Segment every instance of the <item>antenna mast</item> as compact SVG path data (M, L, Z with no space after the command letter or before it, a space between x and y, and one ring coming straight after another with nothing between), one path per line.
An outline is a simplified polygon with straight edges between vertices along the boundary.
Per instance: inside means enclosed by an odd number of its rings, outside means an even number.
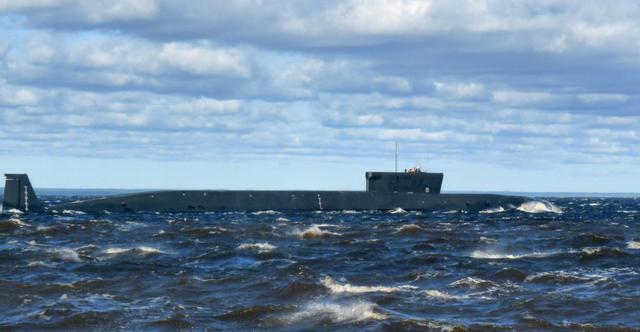
M397 174L398 170L398 143L399 142L395 141L395 171Z

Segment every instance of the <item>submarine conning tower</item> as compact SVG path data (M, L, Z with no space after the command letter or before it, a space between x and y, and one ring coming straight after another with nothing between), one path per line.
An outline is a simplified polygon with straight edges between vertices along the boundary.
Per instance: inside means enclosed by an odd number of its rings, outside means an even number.
M395 192L416 193L420 193L439 194L441 190L444 175L441 173L419 172L366 172L366 191L379 193L386 192L391 193Z

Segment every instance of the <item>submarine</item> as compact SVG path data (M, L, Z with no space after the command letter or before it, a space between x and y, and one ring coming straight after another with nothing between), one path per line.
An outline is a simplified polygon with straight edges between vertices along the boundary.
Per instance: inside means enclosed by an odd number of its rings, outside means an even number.
M444 173L424 172L415 168L404 172L365 172L366 189L362 191L273 190L165 190L116 195L58 204L46 204L38 199L27 174L6 174L3 202L3 211L15 209L25 212L47 212L54 213L70 210L93 214L144 212L243 212L271 210L282 211L349 210L390 210L395 209L432 211L439 210L454 210L474 212L499 207L516 207L532 199L520 196L477 193L441 193Z

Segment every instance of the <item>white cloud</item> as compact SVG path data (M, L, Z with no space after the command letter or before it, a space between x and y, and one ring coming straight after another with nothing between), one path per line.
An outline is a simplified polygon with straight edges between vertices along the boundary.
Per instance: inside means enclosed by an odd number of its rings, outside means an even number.
M163 45L158 56L163 62L175 68L199 75L224 74L229 73L243 77L250 76L250 70L246 65L242 54L239 50L219 49L215 49L204 47L196 47L189 45L174 43L168 43Z
M191 113L214 114L218 114L235 113L239 111L241 106L241 102L236 100L216 100L214 99L201 97L201 98L167 106L169 111L175 111L187 114Z
M0 22L6 41L0 43L0 137L8 137L20 151L58 151L75 155L142 155L199 159L201 149L214 154L232 147L245 155L318 156L325 158L376 156L380 152L367 149L373 139L382 145L394 140L406 141L406 155L424 153L425 149L439 156L461 160L474 156L529 165L536 159L549 162L543 151L558 153L556 160L587 161L589 153L605 155L597 160L626 156L638 157L637 89L640 73L637 37L640 5L624 0L606 7L595 1L566 2L420 1L351 1L329 2L304 1L288 2L239 1L231 3L150 1L48 1L10 2L0 0L0 10L12 11L9 18Z
M545 92L532 92L512 91L508 91L497 91L493 92L492 96L494 101L498 103L506 104L511 105L528 105L543 102L549 101L553 97L551 93Z
M438 92L450 95L457 98L466 98L478 96L484 92L484 88L481 84L473 83L451 83L437 82L437 81L433 83L435 87Z
M89 21L93 23L99 23L123 21L128 21L134 19L145 19L155 16L157 9L157 5L155 0L137 0L133 1L125 0L95 0L91 1L79 1L78 4L86 14Z
M600 93L590 93L586 94L581 94L577 97L584 102L589 103L618 103L625 102L629 100L629 96L622 94Z
M16 87L8 85L0 81L0 106L4 105L17 106L29 106L36 105L40 102L41 98L40 94L35 90L27 88L21 87Z
M639 26L630 24L629 22L614 22L597 25L581 22L572 27L572 32L575 39L579 42L591 47L599 47L614 41L622 39L627 39L628 35L633 34L637 36Z
M50 7L62 4L65 0L0 0L0 11L11 11L31 9L40 8Z
M354 0L341 3L333 9L328 12L326 20L339 30L346 31L350 33L380 34L399 33L410 33L420 31L428 21L432 6L431 1L405 0L398 1L382 0L365 1L359 0Z

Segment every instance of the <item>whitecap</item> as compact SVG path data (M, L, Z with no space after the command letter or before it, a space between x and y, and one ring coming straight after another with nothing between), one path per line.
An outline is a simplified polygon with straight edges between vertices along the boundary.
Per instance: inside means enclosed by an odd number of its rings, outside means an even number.
M388 211L389 213L394 214L398 214L407 213L407 211L399 207L393 209Z
M547 257L559 253L558 251L538 252L527 253L515 254L509 254L492 251L487 251L478 250L471 252L470 257L478 259L511 259L532 258L536 258Z
M254 250L260 253L273 251L277 248L276 246L265 242L263 243L243 243L238 246L238 249L247 250Z
M319 319L328 318L334 323L357 322L369 320L385 320L388 316L378 310L376 305L372 303L363 301L355 301L357 302L343 303L321 302L313 302L304 306L298 311L291 314L283 319L288 323L296 323L302 321L307 321L313 319Z
M51 230L55 230L56 227L54 226L41 226L41 225L36 227L36 231L45 233L51 231Z
M530 201L523 203L515 209L523 212L532 213L543 213L547 212L561 214L563 213L562 209L556 206L550 202L542 200L538 201Z
M423 292L428 296L428 297L441 299L450 300L455 300L463 298L465 298L465 296L460 296L452 295L448 293L442 291L436 290L427 290Z
M531 282L543 282L548 280L554 283L582 282L588 281L594 279L588 275L581 275L577 273L573 272L561 271L552 271L548 272L542 272L527 276L524 281Z
M640 242L636 241L630 241L628 242L627 243L627 248L630 249L640 249Z
M16 215L20 215L24 214L24 212L18 209L15 209L13 208L5 211L3 210L4 213Z
M341 226L332 224L315 224L316 226L321 227L328 227L341 228Z
M0 222L0 226L2 224L4 224L12 228L15 227L26 227L31 225L27 223L26 223L19 219L14 217L12 217L8 219L8 220Z
M82 260L79 256L78 252L73 249L67 248L55 248L48 251L51 253L57 258L65 261L76 262L82 262Z
M86 214L85 212L73 210L67 209L66 209L62 211L62 214L77 215L82 215Z
M30 262L25 266L30 267L48 267L52 266L42 261L33 261L31 262Z
M272 210L266 210L262 211L256 211L251 214L255 215L267 215L280 214L280 212Z
M276 217L276 222L289 222L289 219L282 217L278 217L277 219Z
M506 211L504 207L500 206L493 208L491 208L479 211L479 213L486 214L492 214L496 213L505 212Z
M458 287L462 286L467 287L471 289L474 289L482 287L498 287L496 286L498 285L491 281L475 277L466 277L464 278L456 281L449 284L448 286L451 287Z
M482 242L487 243L494 243L498 241L496 239L482 236L478 239Z
M151 254L164 254L164 252L158 249L152 247L142 246L130 248L122 248L116 247L103 250L102 253L106 258L110 258L122 255L129 254L138 255L143 256Z
M355 294L377 292L389 293L391 292L412 290L417 288L414 286L404 285L396 287L382 286L362 286L352 285L348 283L342 284L338 283L330 277L328 276L321 280L321 283L333 293L348 293Z
M424 229L418 225L414 224L406 224L398 228L394 234L401 235L414 235L418 233Z
M298 236L302 239L320 238L332 236L340 236L341 234L339 233L323 230L319 227L323 227L326 225L312 225L303 231L297 230L292 233Z

